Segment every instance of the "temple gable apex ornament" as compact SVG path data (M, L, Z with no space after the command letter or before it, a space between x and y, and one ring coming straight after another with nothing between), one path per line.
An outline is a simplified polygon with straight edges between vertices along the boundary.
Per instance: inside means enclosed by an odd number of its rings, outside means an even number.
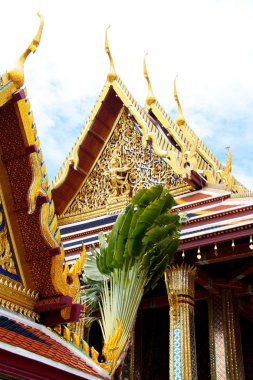
M26 60L26 59L31 52L35 53L37 48L39 45L41 38L43 28L44 24L44 20L41 13L39 11L37 14L40 19L40 25L36 34L29 46L19 58L16 63L13 69L9 70L7 73L8 80L11 80L15 85L17 89L21 87L24 83L24 64Z
M109 46L108 37L108 30L110 27L110 25L109 25L106 30L105 35L105 51L108 56L110 65L110 67L109 71L107 75L107 79L109 83L112 83L117 77L117 75L115 69L113 60Z
M35 53L37 48L40 43L44 22L42 15L39 11L37 14L40 19L40 24L37 32L32 41L27 48L15 63L14 67L1 76L0 77L0 106L6 103L11 98L12 94L22 87L24 83L24 64L28 56L31 52Z

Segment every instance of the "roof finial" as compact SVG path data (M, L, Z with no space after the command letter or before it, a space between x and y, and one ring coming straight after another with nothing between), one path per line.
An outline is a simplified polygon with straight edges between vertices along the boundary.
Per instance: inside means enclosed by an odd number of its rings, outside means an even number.
M176 120L177 125L180 126L184 125L185 123L185 119L183 115L181 105L177 94L176 85L176 79L178 75L177 74L174 80L174 98L177 103L178 107L178 116Z
M106 30L105 35L105 50L108 55L110 63L110 68L109 72L107 76L108 81L111 83L117 78L117 75L115 69L113 60L111 54L108 41L108 34L107 32L110 27L110 25L109 25Z
M146 98L146 104L150 106L155 102L155 99L151 84L148 74L147 70L146 61L146 57L148 54L148 52L147 52L144 57L143 72L144 76L147 81L148 85L148 94Z
M13 69L7 72L8 78L10 80L15 84L17 88L20 88L24 83L24 64L26 59L31 52L35 53L36 50L40 42L42 32L44 24L44 21L42 16L40 12L37 13L40 19L40 25L38 30L35 36L29 46L19 58L16 63Z
M232 153L230 147L231 146L228 146L226 147L227 151L227 160L226 165L224 169L224 172L226 172L226 174L230 174L232 171Z

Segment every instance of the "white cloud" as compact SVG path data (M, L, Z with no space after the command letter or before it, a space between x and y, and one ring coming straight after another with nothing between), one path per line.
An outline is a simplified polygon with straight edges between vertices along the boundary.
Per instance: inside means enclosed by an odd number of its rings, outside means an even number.
M151 1L145 0L122 2L117 0L87 2L82 0L68 1L12 0L5 2L0 26L1 36L1 53L0 71L2 72L11 67L20 53L26 48L38 26L38 21L34 14L39 8L44 15L45 23L41 44L35 56L28 58L25 68L27 87L50 177L54 176L57 165L70 149L105 81L109 65L104 50L104 32L107 25L112 24L109 34L110 45L117 72L138 101L143 105L146 94L146 85L142 73L143 54L148 50L147 64L155 95L169 113L175 114L175 103L173 99L173 81L175 74L179 73L178 90L184 113L188 122L215 154L225 163L226 157L225 146L230 145L233 151L234 171L238 179L252 187L252 153L251 143L253 136L253 78L252 74L253 60L253 3L249 0L212 0L208 1L198 0L161 0Z

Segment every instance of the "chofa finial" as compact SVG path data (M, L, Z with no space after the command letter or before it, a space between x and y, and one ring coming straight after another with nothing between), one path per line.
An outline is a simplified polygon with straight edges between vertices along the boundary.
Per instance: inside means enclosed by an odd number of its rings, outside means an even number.
M148 86L148 94L146 98L146 103L149 107L150 106L155 102L155 99L151 84L148 74L147 70L146 61L146 57L148 54L148 52L147 52L144 57L143 69L143 73L146 80L147 80Z
M105 50L108 55L110 64L110 68L109 72L107 76L107 80L111 83L117 78L117 75L115 69L113 60L111 54L108 41L108 32L107 32L110 27L110 25L109 25L106 30L105 35Z
M44 21L42 16L40 12L37 13L40 19L40 25L38 30L35 36L29 46L20 57L17 61L14 67L14 68L7 72L8 80L11 80L15 85L17 89L21 87L24 83L24 64L26 60L26 59L31 52L35 52L40 42L43 28L44 24Z
M185 123L185 119L183 115L181 106L178 96L176 86L176 82L177 74L174 80L174 98L177 103L178 107L178 116L176 120L177 125L179 126L183 126Z

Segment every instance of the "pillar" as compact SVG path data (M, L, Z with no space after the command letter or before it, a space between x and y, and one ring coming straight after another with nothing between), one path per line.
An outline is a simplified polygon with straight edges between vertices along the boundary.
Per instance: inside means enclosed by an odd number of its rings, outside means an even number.
M209 334L210 352L211 374L211 380L242 380L245 378L241 343L240 326L238 308L233 291L229 289L223 289L220 296L213 295L209 297Z
M170 365L170 380L197 380L197 372L196 353L195 336L194 313L194 295L195 293L194 280L196 273L196 268L183 263L181 266L171 266L165 273L165 279L170 309L170 351L169 355Z

